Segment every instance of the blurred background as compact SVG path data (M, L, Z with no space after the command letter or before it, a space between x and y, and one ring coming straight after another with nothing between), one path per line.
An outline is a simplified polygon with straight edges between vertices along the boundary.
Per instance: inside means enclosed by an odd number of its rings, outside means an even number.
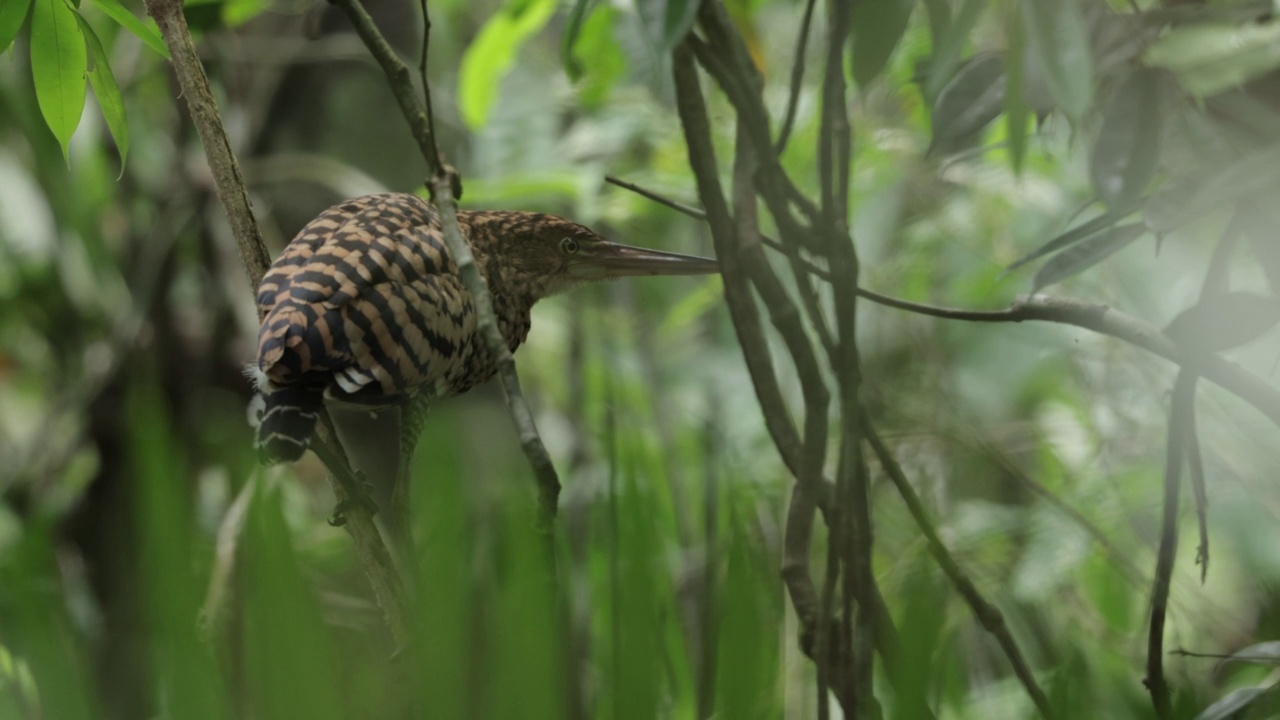
M95 0L78 7L101 41L128 115L127 155L92 98L64 152L39 111L28 29L0 59L0 718L303 717L818 718L813 675L777 572L789 477L767 436L716 278L643 278L580 289L537 305L529 342L516 354L522 379L565 485L555 540L562 596L552 594L534 530L535 489L496 384L434 405L415 466L418 626L412 664L393 646L345 532L326 523L334 498L317 459L270 471L257 468L246 412L257 324L252 297L200 146L165 60ZM1062 717L1151 717L1144 677L1149 595L1158 536L1169 390L1177 367L1140 349L1078 328L1046 324L965 324L861 304L865 396L948 545L982 592L999 607ZM594 2L572 47L563 44L572 5L548 0L431 0L430 81L441 148L464 179L463 207L532 210L566 215L621 242L694 254L712 253L703 224L604 181L611 174L687 202L697 201L661 39L664 3ZM1055 114L1034 125L1018 173L1011 167L1006 124L994 122L939 147L937 110L917 75L938 41L921 3L879 78L850 94L855 143L852 223L866 287L910 301L997 310L1032 288L1031 273L1003 268L1092 213L1091 157L1101 118L1074 124ZM199 0L186 9L272 253L329 204L374 191L423 191L425 168L382 75L337 9L309 0ZM1208 485L1211 564L1201 582L1194 506L1184 494L1181 549L1173 578L1166 648L1221 655L1280 636L1280 429L1239 399L1201 382L1198 423ZM917 686L939 718L1023 718L1036 714L1002 655L937 568L897 493L876 473L873 489L877 573ZM1108 305L1162 327L1197 300L1211 253L1230 216L1211 209L1157 241L1150 235L1046 292ZM781 118L805 4L795 0L733 0L726 5L765 77L765 104ZM1166 660L1178 716L1191 717L1230 690L1265 682L1267 667L1177 655ZM806 192L815 192L819 43L815 38L784 163ZM1196 173L1211 129L1203 105L1166 103L1164 174ZM366 6L404 58L416 67L422 32L421 9L410 0L370 0ZM969 59L1005 47L1007 3L992 3L959 44ZM1272 384L1280 345L1273 331L1227 357ZM1232 255L1232 288L1268 294L1267 276L1254 253ZM722 95L708 93L726 170L734 120ZM782 365L784 391L798 399L792 367ZM884 690L890 716L908 717Z

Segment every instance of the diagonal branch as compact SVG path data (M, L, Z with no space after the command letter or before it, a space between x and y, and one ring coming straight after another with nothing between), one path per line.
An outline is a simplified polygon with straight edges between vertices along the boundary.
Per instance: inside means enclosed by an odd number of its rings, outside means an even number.
M785 149L795 121L804 73L807 47L816 0L807 0L798 36L795 55L791 72L789 96L782 127L774 147L775 154L780 156Z
M1265 381L1217 355L1191 352L1179 346L1160 329L1140 319L1112 308L1069 298L1041 295L1019 296L1006 310L978 311L940 307L905 301L860 288L860 295L881 305L939 318L979 322L1008 322L1041 321L1076 326L1116 338L1151 352L1181 366L1194 368L1197 373L1253 406L1280 426L1280 390Z
M675 49L672 65L678 111L686 140L688 154L719 259L731 319L771 438L789 469L798 479L789 508L782 574L806 636L817 627L825 631L825 622L820 616L818 596L808 567L808 550L816 498L821 481L822 453L825 447L825 428L820 436L809 434L825 426L826 391L820 376L804 370L817 370L807 338L792 333L790 320L799 319L789 299L782 295L783 304L775 305L766 300L771 316L784 338L803 342L809 353L795 358L805 389L807 411L823 408L822 417L806 420L806 439L802 442L780 388L751 287L760 268L750 266L763 260L759 245L745 246L721 187L706 108L688 41ZM740 200L748 186L744 186L744 170L750 169L740 158L735 169L736 194ZM815 638L811 645L822 648L822 638ZM737 220L753 226L753 218Z
M1185 367L1179 373L1175 381L1168 430L1161 533L1151 597L1151 616L1148 636L1147 673L1144 682L1151 696L1156 716L1162 720L1172 715L1172 705L1169 688L1163 669L1163 641L1171 579L1177 548L1178 509L1180 497L1182 467L1185 457L1185 444L1188 419L1193 410L1197 374Z
M971 609L975 617L985 630L995 638L1027 693L1045 719L1054 717L1052 706L1011 634L1000 610L984 598L941 540L918 495L898 463L877 433L866 412L862 410L862 426L866 437L886 473L903 499L925 538L929 548L939 565Z
M458 224L456 199L461 193L460 179L455 170L443 162L432 129L432 118L419 102L415 93L410 69L398 56L376 26L359 0L331 0L347 14L357 33L381 66L432 176L429 185L433 202L440 212L444 237L475 306L478 328L491 355L495 358L511 417L521 440L521 446L534 473L538 488L540 504L539 522L543 530L550 531L554 523L560 486L557 472L537 429L532 413L521 389L513 356L497 324L490 293ZM430 90L424 74L424 96L430 100ZM431 27L424 3L423 8L426 31Z
M227 214L251 288L256 289L270 264L270 257L264 245L249 202L248 193L184 16L182 0L145 0L147 11L156 21L170 54L176 78L202 142L215 182L217 193ZM345 514L346 526L396 644L404 646L409 638L400 582L385 546L372 520L372 513L364 504L355 503ZM353 477L326 413L322 412L313 449L325 462L338 503L363 494Z

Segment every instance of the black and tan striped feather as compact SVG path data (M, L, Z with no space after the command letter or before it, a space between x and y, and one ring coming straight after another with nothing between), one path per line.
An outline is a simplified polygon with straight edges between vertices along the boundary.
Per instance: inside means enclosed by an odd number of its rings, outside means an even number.
M265 400L258 431L259 443L269 460L291 460L301 456L315 421L315 411L325 399L378 407L396 403L415 393L458 394L491 377L495 368L476 337L473 305L441 234L438 214L433 206L412 194L395 193L363 197L329 208L306 226L281 254L260 284L257 301L263 320L259 336L256 372ZM495 306L513 351L528 333L528 304L497 299ZM509 227L502 216L525 214L471 213L464 217ZM464 223L464 232L475 235L472 223Z

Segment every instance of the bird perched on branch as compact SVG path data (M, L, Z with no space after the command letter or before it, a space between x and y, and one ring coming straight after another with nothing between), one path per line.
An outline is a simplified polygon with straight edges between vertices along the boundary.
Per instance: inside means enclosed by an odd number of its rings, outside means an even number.
M306 451L322 405L358 413L354 424L336 422L344 447L349 445L342 426L359 427L370 414L402 409L418 399L460 394L495 375L496 365L479 332L474 304L444 240L437 208L412 194L394 193L362 197L331 207L305 226L285 249L262 280L256 299L262 318L256 363L249 370L260 394L257 441L264 462L295 461ZM530 329L530 310L535 302L583 282L635 275L692 275L718 272L716 261L611 243L585 227L554 215L505 211L460 211L459 225L492 296L497 323L512 352L524 341ZM385 430L371 434L387 443Z

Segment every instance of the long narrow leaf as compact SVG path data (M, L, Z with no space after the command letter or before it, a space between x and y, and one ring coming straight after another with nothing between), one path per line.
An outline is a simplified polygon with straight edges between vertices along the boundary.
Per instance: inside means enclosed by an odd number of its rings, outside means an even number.
M152 49L168 60L170 56L158 29L153 22L147 23L140 20L131 12L125 8L116 0L93 0L95 6L101 10L124 28L136 36Z
M584 71L581 62L574 53L574 48L593 0L577 0L569 14L561 45L561 57L562 65L570 79L576 81L581 77Z
M74 12L64 0L35 0L32 10L31 33L31 64L38 104L46 123L62 147L64 158L69 160L69 142L80 121L85 100L86 84L85 73L87 62L86 45Z
M1008 266L1004 272L1009 272L1044 256L1058 251L1098 233L1107 228L1112 226L1137 209L1132 206L1110 211L1078 226L1054 238L1027 254Z
M86 39L90 60L88 78L93 90L104 118L120 153L122 173L129 146L129 133L123 97L110 68L104 48L91 26L77 12L76 17Z
M1087 29L1079 3L1075 0L1025 0L1022 4L1031 51L1036 54L1045 73L1050 93L1064 112L1075 121L1080 121L1090 104L1093 87L1092 56Z
M1271 690L1271 687L1251 687L1235 690L1211 705L1198 715L1195 720L1226 720L1235 716L1240 711Z
M1042 267L1035 277L1034 286L1035 291L1072 276L1092 266L1131 243L1147 231L1146 225L1137 222L1112 228L1072 247L1052 259Z
M553 0L533 0L518 7L509 5L489 20L462 56L458 90L460 112L467 127L474 129L484 126L498 97L501 81L514 62L518 50L530 36L543 28L554 13L557 3Z
M852 11L853 28L852 71L858 86L866 87L881 73L906 30L915 2L911 0L863 0L854 4Z
M1274 187L1280 180L1280 143L1252 151L1247 158L1233 162L1215 171L1203 173L1204 181L1199 179L1171 184L1149 200L1145 212L1148 224L1157 232L1167 232L1200 219L1220 209L1227 208L1245 199L1256 199L1263 203L1269 201Z
M1116 87L1103 109L1103 123L1094 147L1091 162L1091 173L1095 191L1110 207L1126 205L1132 202L1144 191L1154 175L1157 166L1162 120L1159 76L1151 71L1139 69L1127 75Z
M946 149L949 141L965 138L983 129L1000 114L1006 85L1004 63L999 54L992 53L976 57L961 68L939 93L933 108L932 117L933 141L930 148L930 153L940 148Z
M947 82L951 80L953 74L960 63L963 50L969 39L970 33L977 21L985 4L985 0L963 0L961 5L945 35L934 47L928 78L925 84L925 97L933 102Z

